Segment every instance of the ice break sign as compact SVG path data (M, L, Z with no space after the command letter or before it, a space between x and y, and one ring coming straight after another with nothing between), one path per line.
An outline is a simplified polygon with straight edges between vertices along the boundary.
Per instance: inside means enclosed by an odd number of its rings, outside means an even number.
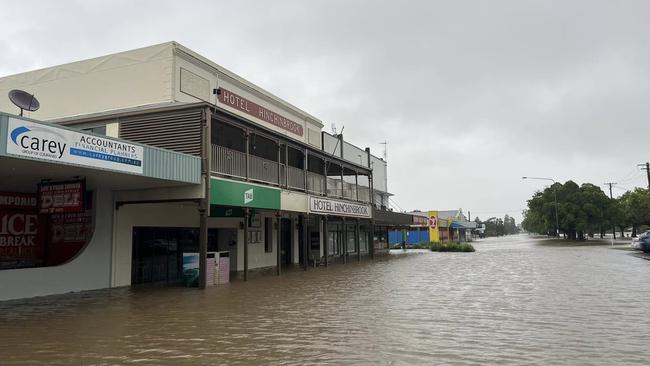
M27 121L10 118L7 140L7 153L12 155L86 166L139 174L143 174L143 147L136 145L130 144L115 140L46 125L27 122Z

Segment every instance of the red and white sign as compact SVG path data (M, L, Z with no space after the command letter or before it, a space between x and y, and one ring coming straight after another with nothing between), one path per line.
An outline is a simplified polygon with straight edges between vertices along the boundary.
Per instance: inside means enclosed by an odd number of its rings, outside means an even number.
M437 226L437 218L435 217L430 217L428 220L428 224L431 229L435 229Z
M0 269L5 268L12 268L29 267L41 264L42 260L44 243L44 230L38 215L34 212L28 212L13 210L0 210Z
M71 181L73 182L47 183L39 185L38 201L40 213L62 213L83 212L84 181Z
M8 209L31 210L35 210L37 206L37 199L35 194L25 193L0 192L0 209Z

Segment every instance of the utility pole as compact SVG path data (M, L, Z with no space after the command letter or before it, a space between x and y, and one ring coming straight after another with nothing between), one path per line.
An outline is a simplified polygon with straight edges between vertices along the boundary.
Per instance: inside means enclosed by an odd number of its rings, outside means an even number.
M610 199L613 200L612 187L612 186L617 184L618 183L610 182L606 182L608 183L604 183L604 185L608 185L609 187ZM612 229L613 231L613 239L616 239L616 230L614 222L613 225Z
M642 170L646 170L647 177L648 183L648 190L650 193L650 162L646 162L645 164L637 164L641 169Z

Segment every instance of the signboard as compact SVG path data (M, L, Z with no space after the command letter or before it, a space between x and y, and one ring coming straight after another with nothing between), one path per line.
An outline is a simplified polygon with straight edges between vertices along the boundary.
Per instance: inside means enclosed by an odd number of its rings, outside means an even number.
M372 211L370 205L355 203L330 199L323 197L309 196L309 212L311 213L353 217L364 218L372 218Z
M9 117L7 143L7 153L11 155L85 166L139 174L143 174L143 147L111 139L69 130L53 126L29 122Z
M43 261L44 235L44 229L38 215L34 212L0 209L0 269L30 267L41 266Z
M439 242L440 240L439 234L438 219L438 211L429 211L428 214L429 237L429 238L431 242Z
M38 193L38 204L40 213L62 213L79 212L83 211L83 197L85 192L84 181L72 181L68 182L48 183L39 184Z
M37 198L35 194L27 193L0 192L0 209L30 210L35 210L37 206Z
M219 205L241 207L262 208L280 210L280 190L277 189L218 179L212 179L210 190L210 203Z
M186 287L198 287L199 283L199 253L183 253L183 260L182 264L183 274L183 282Z
M61 264L67 262L76 256L92 238L94 230L92 210L73 213L62 213L52 214L49 218L49 230L48 255L46 265L51 266Z
M302 137L304 132L302 125L293 121L255 103L223 88L219 88L218 99L220 103L245 113L296 135Z

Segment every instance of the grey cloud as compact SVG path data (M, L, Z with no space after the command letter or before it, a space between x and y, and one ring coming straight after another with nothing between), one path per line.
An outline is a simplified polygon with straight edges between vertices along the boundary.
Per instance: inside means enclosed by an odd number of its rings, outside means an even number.
M324 120L327 130L332 122L345 126L346 138L381 155L380 141L389 140L389 186L403 209L464 208L479 212L497 212L523 208L530 194L544 185L521 181L521 175L537 175L599 183L627 175L636 163L650 158L643 140L650 108L647 98L650 93L650 26L647 21L650 5L647 1L512 1L394 2L358 1L120 2L48 2L6 5L10 32L0 36L0 43L6 51L0 58L0 73L5 74L86 58L174 39ZM24 7L37 9L26 17Z

